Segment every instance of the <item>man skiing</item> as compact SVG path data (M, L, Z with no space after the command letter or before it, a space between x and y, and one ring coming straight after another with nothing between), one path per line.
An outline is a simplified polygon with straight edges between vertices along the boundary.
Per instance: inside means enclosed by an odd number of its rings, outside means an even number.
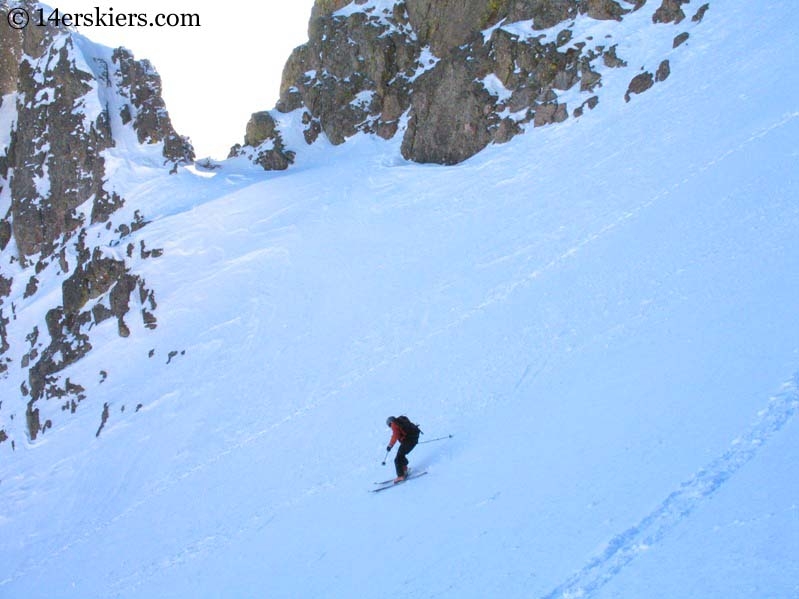
M397 475L393 482L396 483L404 481L408 474L408 465L407 454L411 452L418 443L420 431L419 427L412 422L405 416L394 417L390 416L385 423L392 429L392 435L386 452L390 452L397 441L399 441L400 445L394 461Z

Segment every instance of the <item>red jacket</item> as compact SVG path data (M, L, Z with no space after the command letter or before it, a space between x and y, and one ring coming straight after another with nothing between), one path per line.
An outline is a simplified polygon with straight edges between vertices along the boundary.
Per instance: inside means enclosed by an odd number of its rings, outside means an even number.
M390 426L392 430L392 436L388 446L389 448L393 448L393 447L397 441L401 442L406 438L406 434L396 422L391 422Z

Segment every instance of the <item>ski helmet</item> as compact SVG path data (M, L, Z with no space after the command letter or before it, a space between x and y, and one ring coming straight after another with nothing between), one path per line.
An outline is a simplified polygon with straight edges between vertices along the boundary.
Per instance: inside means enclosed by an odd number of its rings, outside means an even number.
M387 418L386 422L387 426L391 427L391 423L395 421L395 417L391 416Z

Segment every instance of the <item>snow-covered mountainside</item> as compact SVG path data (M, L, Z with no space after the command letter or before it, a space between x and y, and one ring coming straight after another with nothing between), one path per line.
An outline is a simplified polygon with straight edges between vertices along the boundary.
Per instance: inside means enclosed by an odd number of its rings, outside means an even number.
M120 336L128 336L130 319L143 320L147 326L156 327L154 294L143 279L132 272L134 253L144 258L155 255L140 237L133 246L129 235L147 224L147 205L131 205L125 193L132 182L151 179L194 160L189 141L174 131L162 99L160 78L148 61L136 61L128 50L103 47L63 27L32 25L22 30L11 26L20 15L34 16L44 5L27 2L0 2L0 201L0 375L8 389L0 436L13 448L19 440L34 440L54 425L53 416L43 416L39 405L56 402L66 413L74 412L86 396L82 381L63 372L93 349L91 328L107 320L115 320Z
M402 138L358 135L337 146L322 138L300 149L292 169L266 172L242 155L208 170L182 165L175 174L131 160L116 179L128 209L146 208L147 227L129 231L124 244L111 243L105 223L86 224L85 237L127 257L127 270L156 290L158 327L130 318L125 339L113 317L91 325L92 351L60 373L66 380L80 381L85 398L69 418L60 399L39 400L40 419L53 425L33 441L26 434L17 360L0 381L0 427L10 439L0 442L0 597L302 597L735 598L799 596L799 420L799 321L796 317L799 263L799 74L795 67L799 15L793 2L714 1L689 40L673 48L674 30L649 27L660 3L646 3L620 23L578 16L574 32L599 40L611 25L628 66L604 74L599 104L588 114L493 145L457 166L422 166L401 158ZM423 442L410 455L411 466L429 474L377 495L368 492L393 469L382 464L389 435L384 419L402 412L423 425ZM51 268L39 272L37 296L27 299L13 286L14 319L5 324L7 342L16 348L64 285L64 276ZM633 71L650 70L653 57L669 59L673 75L625 102ZM147 308L152 298L133 293L130 304Z

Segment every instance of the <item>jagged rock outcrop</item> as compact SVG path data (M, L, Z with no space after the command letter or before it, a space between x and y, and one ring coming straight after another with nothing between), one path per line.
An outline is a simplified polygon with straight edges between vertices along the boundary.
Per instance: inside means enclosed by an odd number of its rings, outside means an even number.
M74 109L90 91L91 74L74 69L74 42L67 36L59 43L51 43L47 52L36 61L23 60L20 66L17 93L17 124L12 134L7 156L9 169L14 169L10 181L12 230L21 260L33 255L51 253L56 242L77 228L81 222L74 209L90 198L94 198L95 205L102 206L112 201L103 188L104 165L99 153L112 145L107 114L103 113L93 122L86 122L83 113Z
M245 155L266 168L286 168L294 160L297 147L288 147L284 139L302 139L310 145L322 134L335 145L358 133L373 133L387 139L402 134L401 154L412 161L453 164L472 156L491 143L503 143L526 129L559 122L598 105L599 97L590 93L602 86L602 70L627 67L624 57L617 56L617 44L604 39L572 39L571 25L578 18L618 21L646 6L647 0L398 0L392 4L373 0L316 0L309 25L309 41L291 54L284 69L280 95L275 111L256 113L248 125L244 145L232 148L231 156ZM653 23L681 23L688 0L663 0L651 10ZM560 100L561 94L576 87L587 95L579 106L569 107ZM300 128L302 136L288 136L285 127ZM637 79L628 94L643 88L644 79ZM301 112L301 118L282 119L280 115ZM705 4L694 20L700 20L708 8ZM251 136L257 128L263 135Z
M101 153L114 145L109 105L104 88L115 88L121 98L129 100L121 105L119 117L123 125L131 121L140 143L164 143L164 160L168 162L188 162L194 159L189 142L174 132L160 95L161 83L157 74L146 61L137 62L127 50L117 49L108 63L97 57L90 58L92 71L81 68L78 63L83 58L74 35L63 33L49 42L39 58L29 56L19 62L16 90L17 120L6 155L6 170L14 170L10 180L12 229L21 261L32 255L51 253L55 243L76 230L82 222L75 209L88 200L92 201L91 222L101 222L120 205L122 199L104 189L105 164ZM87 103L99 103L96 114L89 114ZM18 38L16 31L12 36L10 47Z
M112 55L112 67L116 67L119 93L124 98L129 99L129 103L123 105L120 111L122 123L126 124L132 121L139 143L148 144L163 142L163 155L166 161L176 163L184 163L194 161L194 150L186 137L180 135L174 130L162 97L162 85L160 77L148 59L135 60L132 54L124 48L117 48Z
M50 419L40 419L40 401L59 397L72 412L85 396L81 384L62 378L61 373L93 349L89 329L110 318L116 319L119 336L130 335L128 319L134 297L144 327L155 327L155 293L130 269L129 260L136 250L131 242L126 255L111 249L147 223L138 211L125 208L133 216L118 216L126 203L108 176L107 152L139 151L125 146L135 139L141 148L153 147L148 157L161 156L155 167L171 170L194 159L189 140L175 132L161 96L161 80L149 62L136 60L128 50L97 47L78 34L54 25L16 29L5 26L10 9L23 8L33 15L37 5L30 1L0 3L0 103L0 378L10 377L12 356L23 355L14 374L19 377L28 437L34 439L51 425ZM43 281L61 280L61 293L37 302L43 318L31 330L23 333L27 348L13 348L9 330L17 323L17 303L36 297ZM155 257L159 252L142 247L136 257ZM88 228L101 226L106 235L87 235ZM16 410L9 399L1 404L4 411Z
M254 162L267 170L285 170L294 160L294 152L286 149L282 138L275 122L269 112L263 111L253 114L247 125L245 136L244 145L253 148L258 148L257 152L253 157ZM242 146L238 145L231 149L231 157L240 152Z

